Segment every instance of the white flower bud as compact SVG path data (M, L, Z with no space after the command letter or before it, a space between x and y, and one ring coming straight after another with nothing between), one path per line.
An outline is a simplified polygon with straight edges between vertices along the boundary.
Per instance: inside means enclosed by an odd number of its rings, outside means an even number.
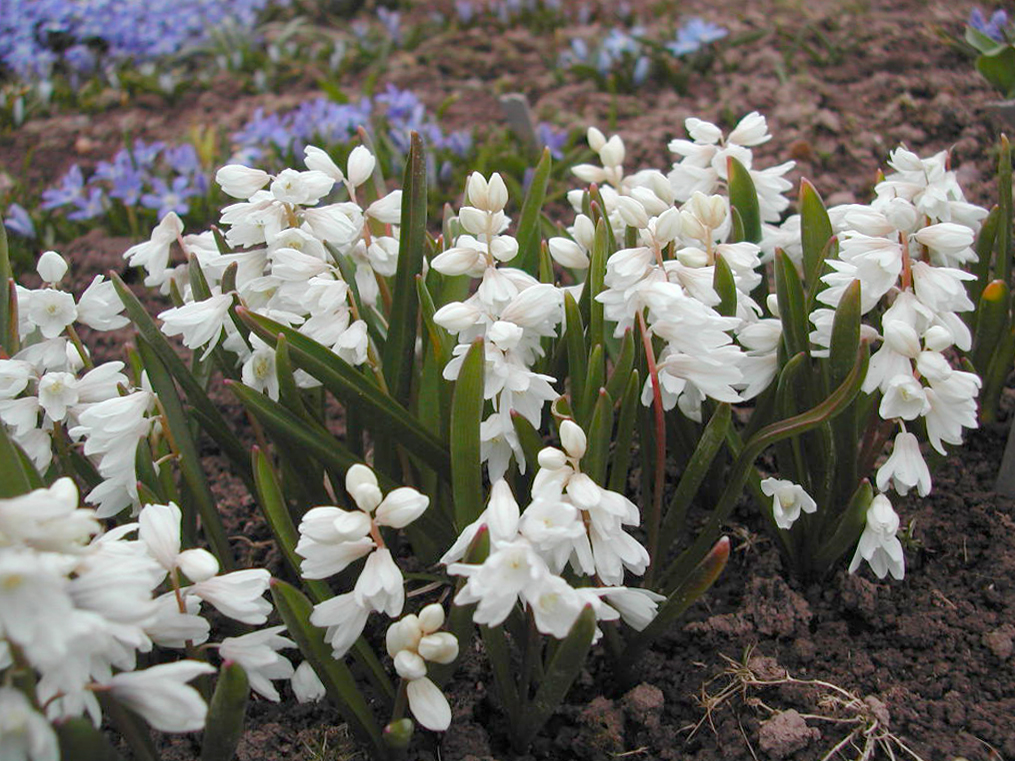
M485 262L481 250L464 246L451 248L439 254L432 260L431 265L434 269L444 275L453 276L468 274L472 270Z
M941 325L934 325L925 332L923 339L926 347L931 350L940 353L955 343L955 337L949 329Z
M211 578L219 572L219 563L215 556L206 550L198 548L183 551L177 557L177 567L193 582L200 582Z
M382 497L375 474L370 468L362 464L355 464L347 471L345 485L347 491L360 509L367 513L371 512L380 504Z
M778 299L777 294L771 293L766 296L766 305L770 313L773 317L780 318Z
M217 171L215 179L225 193L236 198L244 200L248 199L261 189L271 180L271 176L262 170L252 168L237 164L231 164L221 168Z
M440 308L434 315L434 322L453 333L458 333L476 325L482 317L482 313L474 306L461 302L452 302Z
M921 351L920 339L915 329L909 324L900 320L892 320L883 325L883 330L885 342L892 351L910 358L915 358Z
M600 130L593 126L590 126L587 131L587 141L591 149L598 154L606 144L606 139L604 135Z
M587 269L590 263L588 256L582 248L573 240L559 236L548 239L548 247L551 257L561 265L565 267L577 269Z
M307 169L319 171L325 173L335 181L341 183L344 179L344 175L341 169L337 166L328 153L320 148L313 146L306 146L304 150L305 156L304 162Z
M347 168L348 181L354 187L358 187L366 182L373 173L376 162L374 155L364 146L358 146L351 151L348 161Z
M582 458L586 452L587 448L587 440L585 432L578 424L571 420L564 420L560 425L559 433L563 448L571 458L578 459Z
M419 625L424 633L431 634L437 631L443 626L445 619L445 612L443 607L437 603L433 603L424 607L419 614Z
M667 243L675 239L680 233L681 226L680 213L678 209L674 207L670 207L656 218L655 227L655 238L658 243L663 244Z
M501 176L496 172L491 176L487 185L486 204L485 209L492 212L501 211L503 210L508 200L508 192L505 184Z
M567 455L560 449L553 447L544 447L538 454L538 463L541 468L549 470L559 470L567 465Z
M377 523L395 528L403 528L413 522L425 511L429 504L429 497L410 487L400 487L390 492L377 507L375 516Z
M68 264L61 255L54 251L47 251L41 255L37 264L37 272L44 282L52 284L58 283L66 273L68 269Z
M423 678L427 672L425 662L422 657L416 653L409 650L400 650L394 657L394 664L396 672L402 678L410 681Z
M418 644L418 654L427 661L442 664L452 663L457 657L459 652L459 644L456 637L448 632L439 632L422 637Z
M317 702L325 696L327 691L308 661L304 661L296 669L291 679L291 685L295 696L300 703Z
M695 268L702 268L708 266L709 262L708 255L704 250L694 247L687 247L678 250L676 254L677 260L686 267Z
M618 167L623 163L625 156L625 147L619 135L613 135L598 152L601 159L605 167Z
M649 217L643 205L633 198L627 196L623 196L618 199L617 205L619 213L625 224L640 230L648 226Z
M404 651L415 651L420 640L423 635L423 631L418 617L414 614L408 614L398 621L390 625L386 633L386 648L390 657L395 658L398 653Z
M522 328L510 322L499 320L489 327L487 334L487 339L499 349L503 351L508 351L517 347L525 333Z
M594 243L595 231L595 227L590 217L583 214L578 214L575 218L573 226L569 231L576 242L586 250L591 250Z
M518 243L516 239L508 236L496 236L490 242L490 252L498 261L505 262L512 260L518 254Z

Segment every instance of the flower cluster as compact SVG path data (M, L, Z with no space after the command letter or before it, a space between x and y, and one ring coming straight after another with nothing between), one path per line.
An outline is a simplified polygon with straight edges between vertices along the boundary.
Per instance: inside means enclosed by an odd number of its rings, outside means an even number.
M427 663L449 664L457 658L459 650L457 638L451 633L438 631L444 624L445 616L444 609L438 604L431 604L424 607L419 613L406 615L388 628L386 636L386 649L393 661L396 672L404 682L409 708L422 726L435 731L444 731L450 726L451 710L446 698L434 682L427 677Z
M449 380L455 380L473 340L484 338L485 364L484 397L493 400L493 413L481 424L482 460L487 463L492 481L503 477L512 456L524 472L524 460L511 417L512 410L522 415L538 430L544 403L559 396L550 385L555 379L529 369L543 353L541 338L554 335L563 315L561 294L554 286L541 283L524 271L497 265L511 261L518 253L518 240L504 233L510 221L503 211L509 197L502 178L496 172L488 180L478 173L471 174L467 186L467 205L460 208L458 221L464 232L456 238L452 247L434 257L431 266L445 276L467 275L482 280L474 294L464 301L447 303L434 315L435 322L457 336L459 342L442 374Z
M209 624L196 614L203 600L248 622L264 622L268 604L254 601L267 587L267 571L237 572L264 576L256 587L234 580L237 574L215 577L219 564L204 550L179 551L179 511L173 506L147 506L136 523L125 524L102 535L94 511L78 507L78 492L70 478L61 478L51 487L0 502L0 670L31 668L39 677L28 696L5 686L1 700L13 709L3 716L40 745L53 745L52 729L35 712L38 705L49 721L88 714L97 726L102 716L96 693L107 692L161 731L184 732L202 728L207 708L199 693L185 684L196 676L215 670L206 663L186 659L137 671L137 654L151 651L155 644L177 647L207 639ZM169 574L177 591L152 598ZM176 575L180 569L198 581L180 590Z
M303 578L322 579L338 573L360 558L366 556L366 561L352 592L344 593L315 606L310 622L327 629L326 641L331 645L335 658L341 658L359 637L371 612L379 612L393 618L401 614L405 600L404 579L381 534L380 527L401 529L415 521L428 507L429 499L411 487L400 487L383 496L374 472L365 465L355 465L347 471L345 487L357 509L352 511L333 506L316 507L307 512L299 526L300 540L295 551L304 558L301 568Z
M571 419L560 423L561 450L550 446L541 450L529 505L521 512L505 480L495 481L487 509L467 528L440 561L448 565L448 572L468 579L455 598L456 605L477 604L473 617L474 623L495 626L503 622L518 601L531 611L537 631L563 640L579 615L590 604L600 622L622 619L637 630L644 629L654 616L657 603L663 598L648 590L622 587L625 572L642 575L650 562L647 550L625 530L625 526L637 526L641 519L637 507L621 494L604 489L581 471L580 462L588 447L585 432ZM491 553L481 564L461 563L468 547L483 526L489 530ZM569 565L575 574L592 579L595 586L574 588L561 575Z
M170 212L185 216L191 209L192 199L205 196L209 189L209 175L203 166L193 145L169 146L161 142L149 143L136 139L131 147L120 150L111 161L100 161L87 178L77 163L63 176L57 185L44 191L40 208L49 211L58 211L69 220L83 222L111 215L114 205L124 210L138 208L152 210L159 220Z
M181 0L170 3L125 4L116 0L89 0L83 3L72 0L10 0L5 6L0 28L0 63L19 77L26 79L47 79L57 72L89 75L107 62L139 62L176 53L210 39L216 28L227 24L250 30L266 7L271 3L284 4L284 0L247 0L228 2L221 0Z

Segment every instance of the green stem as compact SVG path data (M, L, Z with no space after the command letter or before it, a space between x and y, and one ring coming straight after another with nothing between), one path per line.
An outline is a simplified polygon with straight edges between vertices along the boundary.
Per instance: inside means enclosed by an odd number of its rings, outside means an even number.
M653 572L658 551L658 546L665 477L666 425L657 366L652 345L643 314L639 311L638 319L653 391L653 401L655 428L655 480L653 496L647 522L649 565L645 577L646 586L651 587Z

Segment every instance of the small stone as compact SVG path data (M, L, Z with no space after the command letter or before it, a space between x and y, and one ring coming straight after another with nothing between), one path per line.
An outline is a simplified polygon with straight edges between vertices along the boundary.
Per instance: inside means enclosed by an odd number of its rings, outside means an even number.
M866 696L864 701L871 713L884 728L888 728L890 723L890 714L887 705L882 701L876 697L872 696Z
M664 707L665 701L663 692L657 687L646 683L642 683L632 689L622 697L622 705L625 711L632 720L643 721L648 716L660 713Z
M982 639L983 643L999 660L1004 661L1010 658L1015 648L1015 642L1012 641L1015 636L1015 627L1010 624L1005 624L999 628L984 635Z
M761 749L777 760L786 758L809 745L813 741L821 738L821 732L816 728L810 727L796 709L789 709L775 715L761 724L759 731L759 740Z

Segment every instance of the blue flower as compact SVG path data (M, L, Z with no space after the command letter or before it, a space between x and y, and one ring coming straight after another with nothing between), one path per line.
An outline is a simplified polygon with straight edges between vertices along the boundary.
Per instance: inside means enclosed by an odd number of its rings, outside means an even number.
M179 215L185 215L189 210L189 205L185 200L198 194L189 185L188 177L179 176L173 180L171 185L166 183L163 179L157 178L152 181L152 193L145 194L141 199L142 205L148 208L157 210L157 214L160 220L170 212L175 212Z
M40 208L44 210L51 210L63 206L75 203L84 198L84 179L83 174L79 166L75 163L61 179L59 186L45 190L42 194L42 201Z
M999 42L1006 42L1005 30L1008 25L1008 20L1006 12L1001 8L993 13L988 22L980 8L974 8L969 17L969 25L981 33Z
M9 231L22 237L33 239L36 237L36 233L33 221L27 211L20 205L16 203L11 203L7 210L7 216L4 220L4 224Z
M728 35L728 30L716 24L695 17L688 20L677 32L675 41L669 43L665 46L673 55L678 56L688 55L700 49L705 45L720 40Z

